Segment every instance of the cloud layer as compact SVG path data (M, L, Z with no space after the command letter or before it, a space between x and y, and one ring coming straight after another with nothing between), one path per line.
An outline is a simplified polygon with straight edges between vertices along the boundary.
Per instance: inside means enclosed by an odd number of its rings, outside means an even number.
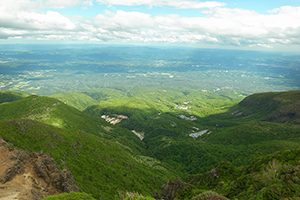
M270 48L277 45L300 45L300 7L285 6L269 11L269 14L261 14L252 10L238 9L232 9L226 8L226 3L211 1L204 2L173 0L97 0L97 3L90 0L37 0L33 1L27 0L1 0L0 5L0 41L16 39L22 40L61 40L73 42L75 41L91 42L138 43L162 43L203 44L215 44L227 46L255 47ZM202 14L197 17L189 17L173 14L166 15L162 14L151 15L146 13L135 11L128 12L121 10L110 11L106 10L92 18L88 18L76 13L72 16L65 16L56 11L44 11L48 9L60 9L80 6L84 9L95 5L98 4L109 6L121 5L126 6L147 6L150 11L154 7L171 7L175 9L198 9Z
M191 9L210 8L222 6L227 5L224 3L212 1L200 2L192 1L172 0L97 0L100 4L116 5L136 6L137 5L146 5L150 7L156 6L157 7L170 6L179 9L188 9L193 8Z

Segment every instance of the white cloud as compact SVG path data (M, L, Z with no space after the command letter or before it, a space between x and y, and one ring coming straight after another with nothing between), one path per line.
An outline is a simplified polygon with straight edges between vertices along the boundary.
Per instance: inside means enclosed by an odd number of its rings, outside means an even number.
M150 5L154 3L156 1L154 0L98 0L96 1L103 4L116 5L124 5L128 6L139 5Z
M23 0L1 0L0 5L0 39L14 39L19 38L33 40L51 40L72 39L73 33L78 31L83 30L80 26L78 22L73 22L68 18L64 16L58 12L51 11L43 12L41 10L42 7L46 7L61 8L65 6L73 6L80 1L73 1L73 3L70 1L53 1L55 0L47 1L43 1L39 0L35 1Z
M259 42L258 44L253 44L248 46L251 47L258 47L256 46L260 47L269 48L269 49L273 48L273 46L265 44L260 44Z
M181 9L188 9L192 8L194 9L207 8L211 8L225 6L226 4L224 3L212 1L202 2L197 3L199 2L189 1L171 1L167 4L165 5L176 7L174 8Z
M71 30L75 31L81 28L58 12L49 11L45 13L29 12L20 12L15 15L11 15L6 13L1 15L0 13L0 27L5 28L17 29L22 30L43 30L48 29L53 30L51 29L66 30ZM7 16L4 19L3 16Z
M9 28L15 30L58 30L75 31L80 29L77 23L73 23L70 19L64 16L58 12L50 11L45 12L41 12L40 8L44 6L51 6L55 7L75 5L74 2L68 1L64 1L64 3L60 3L56 0L51 0L43 1L39 0L35 1L21 0L2 0L0 3L0 28ZM77 4L80 0L77 0ZM42 2L43 6L40 6Z
M200 2L194 1L173 0L98 0L96 1L103 4L114 5L124 5L128 6L145 5L152 7L155 6L159 7L168 6L174 7L178 9L188 9L192 8L193 9L206 8L210 8L222 6L223 6L227 5L224 3L213 1Z
M76 25L70 21L70 20L59 13L57 12L49 11L44 14L45 13L29 13L23 12L19 13L17 17L18 23L23 23L25 24L27 28L36 29L59 29L70 30L74 30L76 29Z
M15 38L46 40L87 41L130 42L136 43L141 42L149 43L154 42L159 43L212 44L216 44L232 46L254 47L270 48L279 45L300 45L300 7L285 6L269 11L269 14L261 14L254 11L243 9L230 9L222 6L222 3L211 1L205 2L172 0L163 0L159 1L155 0L97 0L102 3L116 5L129 5L172 6L177 9L198 8L207 8L201 12L206 16L198 17L186 17L174 14L166 15L152 15L139 12L127 12L120 10L114 12L106 11L92 18L88 18L81 16L68 17L53 11L43 12L41 8L57 8L70 7L78 5L87 6L93 6L93 0L38 0L34 1L24 0L0 0L0 39Z
M93 0L85 0L82 4L84 9L88 9L88 7L92 7L93 5Z
M128 31L126 32L138 31L143 28L152 27L153 27L153 19L151 15L138 12L125 12L120 10L115 13L114 13L107 11L103 14L100 14L95 17L91 23L96 27L100 27L110 31Z
M84 6L92 6L92 4L93 0L37 0L33 1L29 0L1 0L0 3L0 8L4 9L12 13L22 11L28 11L26 12L33 11L37 11L41 9L42 8L48 8L61 9L65 8L74 7L82 4Z
M246 43L253 43L257 44L270 43L282 43L280 44L297 43L300 39L299 37L300 33L300 20L299 11L300 7L283 7L278 9L277 14L267 15L263 15L256 12L242 9L214 8L204 17L184 17L177 15L157 16L155 21L159 24L163 24L164 29L172 29L179 27L184 30L177 33L196 33L216 38L219 42L237 45L242 45Z
M88 23L91 36L104 41L121 41L144 42L154 42L189 43L193 44L200 43L215 43L239 46L246 46L271 48L273 44L296 44L300 43L300 19L297 7L283 7L268 15L259 14L258 12L242 9L218 8L211 8L205 17L185 17L178 15L163 15L153 16L138 12L129 12L121 11L111 12L107 11L103 14L96 16L93 20ZM130 5L135 1L125 1ZM140 3L151 2L149 0Z
M74 7L85 2L84 0L38 0L42 6L42 7L51 8L56 8L60 9L68 7Z

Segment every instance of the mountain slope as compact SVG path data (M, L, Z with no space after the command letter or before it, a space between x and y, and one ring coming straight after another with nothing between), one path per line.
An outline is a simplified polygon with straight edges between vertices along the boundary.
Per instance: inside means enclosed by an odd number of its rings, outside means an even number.
M96 100L87 95L80 93L70 92L67 92L63 93L55 94L48 97L50 97L55 98L67 104L68 105L72 106L75 108L76 108L81 111L88 107L90 105L96 102Z
M265 121L283 123L289 123L300 124L300 91L277 92L273 92L254 94L246 98L242 101L235 107L231 111L233 116L240 118L251 119L259 119Z
M0 104L4 102L10 102L18 100L26 97L30 95L24 92L16 91L0 91Z
M195 101L207 102L208 107L212 107L215 103L217 108L230 105L228 98L224 96L218 100L217 96L206 92L201 93L202 97L197 97L196 93L190 93L185 96L181 93L167 93L164 98L163 91L147 89L144 94L140 89L137 94L140 97L133 97L122 99L110 99L106 101L101 101L85 110L89 114L99 116L106 114L123 114L129 116L129 119L124 120L117 126L140 132L144 135L143 141L147 148L146 152L148 156L154 157L167 163L171 163L179 169L190 173L203 172L209 169L215 164L221 161L226 160L230 161L235 165L242 165L247 164L255 157L272 153L288 149L300 148L300 138L299 125L295 124L275 123L266 121L268 117L282 109L287 105L293 107L297 107L299 91L254 94L246 98L237 105L230 108L225 112L204 117L197 116L197 112L193 112L196 117L192 118L190 111L194 111ZM185 102L193 108L184 110L176 109L166 103L171 99L172 101ZM154 93L157 93L161 98L161 102L157 101ZM196 134L199 133L199 137L195 138L191 137L191 134ZM198 107L199 111L203 112L202 107ZM149 94L149 99L146 99L146 94ZM193 103L186 102L192 99ZM202 135L201 131L205 131Z
M151 158L137 154L128 147L126 147L117 142L107 140L91 134L81 131L70 130L62 129L31 120L21 119L0 120L0 134L4 140L13 143L15 147L32 152L38 152L43 150L54 158L60 167L67 166L74 176L77 184L83 192L91 193L96 199L114 199L118 192L137 191L145 195L151 195L154 190L160 188L163 183L173 176L171 171L159 162Z
M35 120L51 125L62 128L65 128L77 130L83 130L90 133L98 135L102 135L106 132L103 128L103 126L108 124L102 119L93 117L81 112L74 108L56 99L52 98L32 95L22 99L13 102L0 104L0 119L4 119L21 118Z
M157 183L152 177L152 168L161 169L161 164L152 158L141 156L145 155L153 157L176 168L181 174L205 172L221 161L231 162L234 167L249 164L254 158L284 150L300 148L300 127L298 123L299 117L299 91L254 94L246 98L237 105L231 108L227 108L231 101L225 95L219 102L217 96L210 94L204 98L214 97L208 107L212 108L214 103L221 107L222 113L211 115L203 115L197 116L198 111L192 114L192 109L180 109L171 105L195 106L195 102L191 103L186 97L190 95L196 100L195 93L191 93L183 97L178 92L178 102L172 102L168 104L168 98L177 98L177 93L161 98L161 102L153 96L147 100L145 94L151 91L147 90L146 92L133 97L117 98L110 98L106 96L107 100L98 102L84 110L84 113L55 99L47 97L30 96L13 102L0 104L0 119L3 119L4 133L8 138L10 132L18 131L18 134L12 136L11 140L21 146L22 142L29 143L34 141L36 147L40 148L47 147L52 154L57 147L53 142L41 144L38 139L45 138L38 132L36 137L29 133L27 137L22 136L24 141L18 142L17 136L22 134L39 130L45 131L41 128L31 129L33 123L38 123L26 119L38 121L59 127L61 131L71 135L75 138L94 138L84 143L78 140L70 140L73 144L68 144L65 139L56 138L60 143L59 145L72 146L73 150L62 150L57 159L62 159L61 165L67 164L66 155L61 152L68 151L72 157L72 161L75 171L82 165L93 176L82 177L78 179L84 185L80 186L86 191L92 188L84 188L88 181L94 181L98 175L93 170L100 166L107 171L113 166L117 167L114 172L123 174L118 178L122 185L115 184L118 180L108 175L102 174L104 181L98 176L97 180L100 185L95 186L107 189L107 195L112 193L123 185L129 185L137 191L144 191L142 187L126 181L136 179L146 182ZM91 165L92 170L82 163L83 157L74 153L78 145L95 152L91 153L98 156L97 151L111 151L105 164ZM140 171L135 171L149 177L147 179L140 178L123 171L119 171L122 166L131 170L136 169L129 164L134 162L148 166L147 170L150 174ZM118 124L112 125L99 118L103 115L116 116L125 118ZM126 151L124 156L129 155L126 159L132 158L136 161L122 162L123 158L119 158L120 148ZM145 137L141 140L130 131L139 132ZM104 146L103 141L114 149L99 149L99 146ZM91 133L111 140L109 141L93 136L87 136ZM108 183L112 181L113 185L105 186L100 184L101 181ZM88 163L97 162L92 158L85 158ZM103 140L101 144L88 145L99 140ZM116 155L121 164L116 164L115 158ZM170 173L166 173L166 177L171 177ZM198 137L191 136L198 133ZM165 172L172 172L171 168L169 171L163 170ZM91 193L95 194L95 187ZM26 145L21 148L30 148ZM202 107L196 107L201 111ZM28 127L26 121L30 121ZM45 137L47 142L49 136ZM122 115L127 115L127 119ZM13 125L8 124L13 121ZM107 154L98 152L102 155ZM164 91L159 94L163 95ZM144 194L148 195L149 191ZM94 148L98 150L89 149Z
M128 97L128 92L127 94L126 90L118 89L105 88L101 88L101 89L88 90L83 92L82 93L87 95L96 100L97 101L102 101L107 100L113 98L123 98ZM121 85L120 88L122 87Z
M220 161L229 161L238 166L247 164L255 157L289 149L300 148L300 127L297 123L299 106L299 91L291 91L289 92L268 93L254 94L246 98L237 105L230 108L228 112L213 115L186 122L181 118L167 120L163 113L160 119L156 119L151 123L143 123L149 126L144 139L148 147L147 152L149 156L154 157L165 162L180 166L189 173L204 172ZM273 116L279 116L283 111L287 113L291 112L295 112L292 118L289 118L289 123L275 123L274 120L268 120ZM200 133L197 138L192 138L190 134ZM206 131L202 135L201 131Z
M149 119L156 117L163 112L167 112L169 109L168 107L162 104L156 103L144 98L136 97L129 97L131 98L114 99L110 99L105 101L101 101L91 106L84 110L84 112L93 116L100 117L104 115L113 116L117 116L124 115L126 119L122 120L122 127L126 127L130 131L135 129L142 125Z
M120 141L123 145L130 146L134 150L139 151L143 151L144 146L138 138L130 130L114 127L103 119L99 117L95 117L80 111L75 108L64 103L54 98L33 95L13 102L5 103L0 104L0 119L11 119L15 118L20 119L26 119L35 120L41 122L61 128L73 130L77 131L81 130L91 134L97 135L107 139L114 139Z
M205 191L213 191L223 195L230 199L250 200L261 199L267 200L282 199L298 199L300 194L300 186L299 171L300 167L299 162L300 156L300 149L296 149L292 150L288 150L265 156L254 159L249 165L237 168L228 162L219 163L210 171L206 173L190 176L184 181L190 185L177 191L177 195L178 199L189 199L200 194Z

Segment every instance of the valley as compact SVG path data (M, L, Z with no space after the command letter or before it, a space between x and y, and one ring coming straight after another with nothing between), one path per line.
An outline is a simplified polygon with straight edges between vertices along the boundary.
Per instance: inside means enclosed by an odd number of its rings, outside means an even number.
M68 167L72 173L80 191L90 194L96 199L117 199L129 192L140 193L150 200L155 190L161 198L167 199L160 187L175 179L180 186L174 192L174 199L191 199L205 192L215 192L229 199L291 199L300 195L300 189L297 185L299 164L297 153L300 148L300 65L299 55L265 52L180 48L161 48L133 46L116 46L88 47L66 46L13 45L0 51L0 136L16 148L30 153L43 151L52 156L60 168ZM280 192L275 192L274 187L281 188Z
M129 91L136 87L157 87L167 90L168 88L201 90L218 92L237 91L245 95L259 92L296 90L299 86L299 59L297 55L282 55L278 53L226 50L192 49L187 48L177 49L165 49L145 47L123 47L105 46L96 48L93 46L84 48L59 46L60 45L50 46L37 45L25 46L12 45L8 47L2 44L0 55L1 77L0 86L2 90L19 90L40 95L48 95L71 91L75 92L101 88L113 88L122 90L122 86Z

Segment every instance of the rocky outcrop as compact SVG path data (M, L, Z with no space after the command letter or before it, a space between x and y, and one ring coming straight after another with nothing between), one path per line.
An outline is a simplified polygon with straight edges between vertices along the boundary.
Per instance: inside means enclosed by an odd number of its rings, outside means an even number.
M12 199L27 200L39 200L50 195L74 191L79 191L73 176L67 167L65 167L60 171L58 166L54 159L48 154L42 151L38 153L30 153L20 150L14 149L11 144L7 143L0 136L0 200L8 200Z

